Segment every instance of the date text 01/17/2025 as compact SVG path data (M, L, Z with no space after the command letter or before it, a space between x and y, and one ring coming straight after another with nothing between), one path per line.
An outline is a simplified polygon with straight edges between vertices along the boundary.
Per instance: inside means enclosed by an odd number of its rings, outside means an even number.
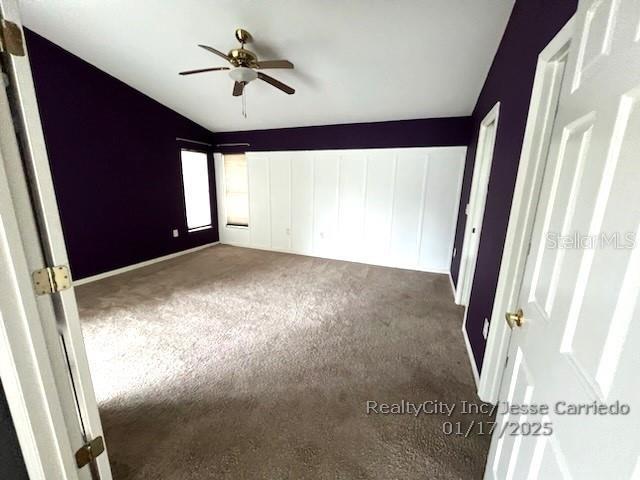
M471 435L492 435L498 423L499 422L489 421L478 421L472 420L467 424L464 422L453 422L447 421L442 423L442 430L445 435L461 436L467 438ZM505 435L514 436L520 435L525 436L548 436L553 434L553 426L551 422L511 422L507 421L502 423L499 433L499 439Z

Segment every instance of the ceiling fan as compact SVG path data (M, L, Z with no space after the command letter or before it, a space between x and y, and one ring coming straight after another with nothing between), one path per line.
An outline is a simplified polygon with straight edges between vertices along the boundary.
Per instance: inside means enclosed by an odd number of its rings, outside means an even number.
M252 37L250 33L243 29L239 28L235 32L235 37L241 44L240 48L232 49L226 54L212 47L205 45L197 45L200 47L228 61L232 67L214 67L185 71L178 73L181 75L189 75L199 73L214 71L229 71L229 75L234 81L233 96L241 96L246 85L255 79L259 79L290 95L296 92L293 88L266 74L258 70L269 69L293 69L294 65L287 60L267 60L259 61L256 54L245 48L245 44L252 42Z

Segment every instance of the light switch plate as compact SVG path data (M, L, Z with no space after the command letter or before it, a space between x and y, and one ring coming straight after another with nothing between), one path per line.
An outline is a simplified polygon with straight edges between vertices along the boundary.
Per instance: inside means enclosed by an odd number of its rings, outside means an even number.
M177 229L173 229L172 232L173 237L175 238L179 237L179 230Z

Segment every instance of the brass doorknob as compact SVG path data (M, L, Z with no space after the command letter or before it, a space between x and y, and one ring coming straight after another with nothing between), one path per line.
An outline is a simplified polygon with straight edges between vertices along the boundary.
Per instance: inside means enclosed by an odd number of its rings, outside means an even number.
M510 312L505 313L505 319L510 328L512 329L517 326L518 327L522 326L524 322L524 316L523 311L520 307L516 313Z

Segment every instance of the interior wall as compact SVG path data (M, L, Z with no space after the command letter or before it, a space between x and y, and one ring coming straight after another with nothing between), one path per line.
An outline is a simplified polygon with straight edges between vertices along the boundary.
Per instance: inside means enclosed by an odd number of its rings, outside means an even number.
M219 225L221 242L249 247L282 251L322 257L442 273L449 272L466 147L346 150L335 151L251 152L247 154L249 193L249 228L227 226L224 201L224 172L222 155L215 156L218 197Z
M498 277L519 161L538 55L575 12L578 0L531 1L517 0L490 70L472 115L472 132L466 162L461 200L458 216L455 244L457 254L452 261L452 278L457 285L466 217L464 207L468 204L479 130L481 121L497 102L501 103L494 153L476 268L467 316L466 329L478 369L481 369L486 342L482 334L484 318L490 319Z
M217 227L187 234L180 166L178 137L210 143L212 133L50 42L32 31L25 29L25 36L30 57L37 97L68 252L74 278L79 279L216 241L218 237ZM212 188L212 217L216 219L215 192ZM179 229L179 237L173 238L172 229Z
M442 118L346 124L231 132L219 132L214 134L213 140L216 145L216 151L227 153L254 151L325 150L334 149L361 149L382 148L468 146L471 130L471 117L451 117ZM229 146L238 143L246 145Z

